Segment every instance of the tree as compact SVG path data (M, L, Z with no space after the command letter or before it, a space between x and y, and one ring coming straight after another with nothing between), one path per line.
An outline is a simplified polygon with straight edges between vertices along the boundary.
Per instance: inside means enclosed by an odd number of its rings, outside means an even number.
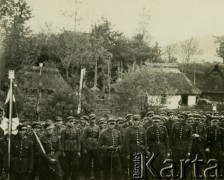
M183 67L183 72L184 70L186 74L187 65L194 56L200 54L201 52L201 50L199 48L199 42L198 40L194 38L190 38L190 39L184 41L180 43L180 50L184 60L184 66L186 67Z
M170 44L172 45L167 45L164 49L164 53L167 59L168 64L169 63L173 63L177 61L177 58L175 56L177 53L177 45L175 44Z
M117 83L113 84L113 86L115 93L113 99L113 107L115 107L115 112L119 113L123 115L126 113L140 113L140 112L143 108L143 103L145 102L145 98L147 95L155 95L164 94L171 94L175 93L175 89L174 89L168 84L166 79L166 75L162 75L158 76L157 72L152 71L150 67L146 66L147 67L143 67L131 72L125 74L123 79Z
M2 31L3 36L4 36L2 41L3 47L3 51L1 59L1 65L3 73L3 75L5 75L8 69L12 69L16 70L20 69L23 65L24 60L23 62L25 56L28 56L29 52L28 53L27 48L26 39L29 33L29 28L25 27L25 23L31 18L31 12L30 8L27 3L23 0L16 1L14 0L1 0L0 3L0 24Z
M224 36L220 36L220 37L215 36L215 43L219 44L219 46L216 50L217 55L223 59L223 64L224 62Z

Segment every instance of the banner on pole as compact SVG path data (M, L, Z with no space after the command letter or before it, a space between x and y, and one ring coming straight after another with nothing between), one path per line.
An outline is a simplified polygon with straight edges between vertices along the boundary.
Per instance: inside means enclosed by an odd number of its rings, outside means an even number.
M5 103L5 108L4 112L5 114L2 121L0 126L4 132L4 134L8 134L9 121L10 101L10 91L9 89ZM14 94L11 96L13 97L12 106L12 134L15 135L17 134L17 127L19 124L19 120L17 112L16 103Z

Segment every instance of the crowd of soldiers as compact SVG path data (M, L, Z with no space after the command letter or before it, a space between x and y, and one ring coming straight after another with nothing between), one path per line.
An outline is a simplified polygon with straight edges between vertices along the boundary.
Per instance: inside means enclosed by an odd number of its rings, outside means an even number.
M1 175L9 173L12 180L34 180L38 178L41 180L62 180L91 179L102 179L106 180L112 178L117 180L121 179L125 180L134 178L132 173L136 170L133 161L133 154L141 152L142 156L156 154L157 158L154 163L155 169L162 169L164 159L170 158L177 162L178 166L181 159L195 159L196 154L201 159L206 160L211 158L219 160L222 163L224 156L224 116L221 116L217 113L210 113L204 114L196 112L182 112L177 114L172 111L161 112L155 115L153 111L148 111L144 117L137 114L127 114L124 118L118 117L107 116L99 118L93 113L88 116L84 116L77 118L70 116L64 120L59 116L52 120L47 120L43 122L33 122L31 125L28 121L17 126L18 134L11 137L11 156L10 168L8 161L7 136L1 136L0 145L0 171ZM149 179L158 178L153 176L146 167L145 178Z

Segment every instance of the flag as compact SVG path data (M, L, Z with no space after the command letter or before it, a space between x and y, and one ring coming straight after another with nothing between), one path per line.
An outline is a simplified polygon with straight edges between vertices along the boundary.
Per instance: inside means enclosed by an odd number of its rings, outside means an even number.
M9 89L5 103L5 105L4 116L0 126L3 130L4 132L4 134L8 134L9 119L10 103L10 91ZM17 134L17 127L19 124L19 120L17 112L16 103L14 94L11 96L13 97L12 100L13 98L12 105L12 134Z

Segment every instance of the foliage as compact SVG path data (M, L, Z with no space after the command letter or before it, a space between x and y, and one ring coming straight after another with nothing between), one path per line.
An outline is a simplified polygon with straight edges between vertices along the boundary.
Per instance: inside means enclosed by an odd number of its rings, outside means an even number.
M216 50L217 55L223 59L223 64L224 62L224 36L219 36L221 37L215 37L215 43L219 44L219 46Z
M143 108L145 104L145 99L147 94L153 95L157 95L161 92L165 92L168 94L172 94L175 90L171 87L170 87L166 80L165 76L157 76L157 73L153 72L149 67L144 67L144 68L133 71L126 74L123 79L115 84L113 84L114 91L115 91L113 103L113 107L115 107L116 111L122 113L126 113L130 112L135 113L139 113Z

